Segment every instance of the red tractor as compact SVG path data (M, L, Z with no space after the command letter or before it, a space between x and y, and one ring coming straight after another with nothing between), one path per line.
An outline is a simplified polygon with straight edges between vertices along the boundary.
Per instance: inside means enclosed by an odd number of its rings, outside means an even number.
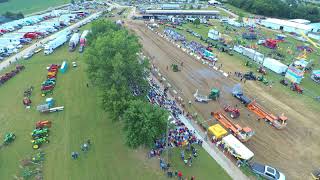
M30 106L32 102L31 101L29 97L24 97L23 100L23 104L26 106Z
M36 128L50 128L52 124L52 122L47 120L42 120L44 121L38 121L36 124Z
M290 87L290 88L292 91L296 91L300 94L304 93L303 92L303 89L296 83L292 83Z
M240 112L239 109L231 107L232 106L228 105L224 107L224 111L226 112L230 112L231 114L230 113L231 118L233 118L234 119L239 117L240 116Z
M43 91L52 90L54 87L54 85L49 85L47 86L42 86L41 89Z
M260 66L257 70L257 72L262 73L260 74L266 75L267 73L266 69L264 68L262 67L264 66Z

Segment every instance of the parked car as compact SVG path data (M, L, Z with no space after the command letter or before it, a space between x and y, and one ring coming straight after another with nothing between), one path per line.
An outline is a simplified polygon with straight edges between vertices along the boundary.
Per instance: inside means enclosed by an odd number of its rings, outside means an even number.
M29 52L23 56L24 59L28 59L32 57L34 53L34 52L31 51Z
M9 57L11 55L8 53L2 53L1 56L4 57Z
M21 45L17 45L16 48L20 49L24 46L20 44Z
M42 49L43 48L39 48L35 50L34 53L34 54L39 53Z
M285 175L274 168L266 165L264 165L257 163L252 163L251 166L252 171L257 174L269 180L285 180Z
M0 60L1 62L4 58L5 57L0 56Z

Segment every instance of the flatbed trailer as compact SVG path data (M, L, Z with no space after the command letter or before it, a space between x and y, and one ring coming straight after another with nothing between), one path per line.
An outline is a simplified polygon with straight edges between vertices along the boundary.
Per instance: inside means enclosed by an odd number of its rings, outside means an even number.
M242 142L245 142L249 140L254 134L254 132L251 128L247 127L242 128L240 125L234 123L230 120L229 120L227 116L221 112L211 112L211 115L222 125L227 129Z
M287 123L287 117L283 115L279 116L278 117L268 112L261 107L256 101L253 101L247 105L247 108L252 112L256 114L259 118L259 119L263 119L266 121L270 122L270 124L274 126L274 127L278 129L282 129L286 127Z

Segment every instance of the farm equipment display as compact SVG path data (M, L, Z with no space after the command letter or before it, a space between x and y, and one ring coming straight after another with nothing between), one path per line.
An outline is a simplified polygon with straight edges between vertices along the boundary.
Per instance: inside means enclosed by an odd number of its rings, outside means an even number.
M48 137L49 135L49 129L51 126L51 121L47 121L47 120L45 121L38 121L36 124L36 128L32 131L31 135L32 139L31 141L33 149L38 149L41 145L45 143L49 143Z
M29 86L31 87L25 90L23 95L25 96L23 97L30 97L34 88L33 86Z
M296 83L291 83L290 89L293 91L297 91L300 95L301 94L303 93L303 89Z
M16 139L16 135L15 134L10 132L11 133L6 133L5 135L3 144L5 145L9 145L10 144Z
M264 75L268 74L267 73L266 69L261 66L257 69L257 72L262 74Z
M56 84L56 79L58 71L60 66L55 64L51 64L49 68L48 67L47 79L41 85L41 94L43 97L49 94L52 94L53 92L53 90Z
M39 138L31 140L32 145L33 149L39 149L40 146L45 143L49 143L49 141L47 137L42 137L40 138Z
M21 65L17 65L15 69L9 72L4 74L5 75L0 76L0 85L2 85L6 82L12 78L16 75L20 73L21 71L25 69L25 67Z
M30 106L32 102L31 101L29 97L24 97L23 100L23 105L28 106Z
M211 100L216 100L218 99L220 95L220 91L218 89L214 88L212 88L210 94L207 96L199 94L198 88L196 91L194 95L195 101L198 102L204 102L206 103Z
M247 107L250 111L254 113L259 117L258 120L261 119L263 119L268 122L276 128L278 129L282 129L286 127L287 123L287 117L283 115L279 116L276 116L264 110L256 101L253 101L247 105Z
M208 39L207 42L210 46L211 47L213 47L217 49L221 52L224 52L230 55L231 57L233 54L233 50L230 45L227 44L222 41L216 41Z
M35 128L31 134L33 138L35 138L48 137L49 133L48 135L49 132L49 129L47 128L37 128L36 130Z
M258 76L257 79L257 80L262 82L262 83L266 85L270 82L263 76L265 75L260 75L262 76Z
M43 120L45 121L38 121L36 124L36 128L50 128L52 124L52 122L47 120Z
M280 80L280 83L285 86L288 86L289 84L288 80L284 79Z
M277 47L277 43L278 45L279 40L271 39L267 39L263 45L268 48L272 49L276 49Z
M238 108L231 107L230 105L227 105L224 107L224 111L230 113L230 117L234 119L239 117L240 116L240 112Z
M211 112L211 115L222 125L227 129L242 142L246 142L247 141L254 135L254 131L251 128L247 127L242 128L240 125L236 124L235 124L226 117L227 116L220 112L213 113L215 112Z

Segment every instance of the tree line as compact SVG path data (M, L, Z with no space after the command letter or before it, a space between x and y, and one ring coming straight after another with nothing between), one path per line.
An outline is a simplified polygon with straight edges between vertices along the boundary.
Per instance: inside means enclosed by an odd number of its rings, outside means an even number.
M0 3L8 2L10 0L0 0Z
M307 19L313 22L317 22L320 21L320 14L319 7L315 5L308 3L304 3L293 0L288 0L284 1L278 0L228 0L228 3L234 6L245 10L251 13L270 17L283 18L294 19L298 18L303 19Z
M168 114L165 110L159 107L151 105L147 100L146 95L150 87L146 78L149 74L149 64L147 59L141 59L138 54L141 50L141 47L136 36L120 26L116 25L113 21L100 20L93 23L91 30L93 31L88 37L88 47L84 55L88 66L87 70L88 76L93 85L98 86L101 90L101 104L103 109L108 112L110 118L114 121L121 121L124 125L124 130L126 138L126 144L134 148L142 145L150 147L153 145L155 139L160 138L165 132L167 124Z

